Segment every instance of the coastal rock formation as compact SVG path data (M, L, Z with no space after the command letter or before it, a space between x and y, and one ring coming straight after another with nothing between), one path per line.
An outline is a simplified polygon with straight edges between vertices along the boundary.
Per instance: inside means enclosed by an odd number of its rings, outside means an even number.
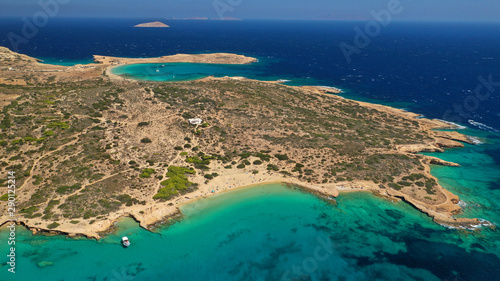
M419 156L423 156L424 163L431 164L442 165L444 166L459 167L460 165L456 163L443 160L439 158L430 156L423 155L419 155Z
M434 131L433 134L437 137L443 138L445 139L463 142L471 144L475 144L473 140L469 137L465 135L455 131Z
M439 147L447 148L451 148L464 147L464 144L460 142L455 141L447 138L438 137L435 142L434 144Z
M409 153L429 152L444 152L444 150L438 147L433 144L408 144L406 145L398 145L397 144L396 149L402 152Z
M151 22L138 24L133 27L149 27L158 28L162 28L171 27L161 22L157 21L154 22Z
M0 46L0 61L2 62L2 66L9 65L8 61L9 62L16 62L16 65L18 65L22 62L26 62L31 63L40 62L40 60L26 55L17 53L12 51L5 47Z

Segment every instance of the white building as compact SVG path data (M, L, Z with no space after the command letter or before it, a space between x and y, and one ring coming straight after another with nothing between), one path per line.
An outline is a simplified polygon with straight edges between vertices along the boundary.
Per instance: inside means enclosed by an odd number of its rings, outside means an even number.
M193 119L188 119L188 122L192 125L201 125L203 121L201 118L191 118Z

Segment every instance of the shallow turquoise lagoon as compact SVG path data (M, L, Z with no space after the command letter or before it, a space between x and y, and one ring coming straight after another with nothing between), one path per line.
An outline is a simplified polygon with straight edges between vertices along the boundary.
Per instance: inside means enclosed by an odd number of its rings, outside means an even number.
M336 202L326 201L299 189L275 184L240 189L195 202L182 208L184 216L179 220L152 233L141 228L132 219L125 219L118 224L118 230L99 241L84 239L72 239L61 236L33 235L22 227L17 228L17 272L13 279L4 263L0 268L0 280L114 280L377 280L492 280L493 274L500 274L498 248L491 243L489 231L476 234L447 229L434 223L427 217L403 202L393 203L366 193L356 193L341 195ZM127 235L133 244L126 250L119 243L122 235ZM1 241L5 241L8 232L3 230L0 234ZM0 253L7 253L6 243L1 243ZM6 261L6 255L2 254L1 263Z
M266 80L273 81L280 80L290 85L298 85L313 84L317 82L312 79L293 77L274 76L266 67L267 63L262 61L256 63L240 65L236 64L215 64L193 63L170 63L148 64L134 64L115 67L111 70L113 74L121 76L125 78L148 81L163 81L167 82L188 81L204 78L209 76L220 77L228 76L231 77L245 77L251 79Z
M91 59L70 60L64 60L53 58L45 58L41 57L43 58L38 58L43 62L41 63L48 64L58 65L69 66L73 66L79 64L88 64L93 63L93 60Z

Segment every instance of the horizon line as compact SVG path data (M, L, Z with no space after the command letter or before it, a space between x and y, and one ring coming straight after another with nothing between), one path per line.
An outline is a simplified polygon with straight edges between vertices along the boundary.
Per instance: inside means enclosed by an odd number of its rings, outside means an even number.
M226 18L208 17L187 17L181 18L175 17L171 18L153 17L124 17L102 16L59 16L52 19L104 19L102 20L108 19L135 20L180 21L236 21L234 22L243 21L298 21L331 22L367 22L375 20L373 19L331 19L309 18L250 18L224 17ZM496 23L500 23L500 19L474 19L466 20L444 19L394 19L390 22L423 23ZM0 16L4 19L20 19L27 18L27 16L11 16Z

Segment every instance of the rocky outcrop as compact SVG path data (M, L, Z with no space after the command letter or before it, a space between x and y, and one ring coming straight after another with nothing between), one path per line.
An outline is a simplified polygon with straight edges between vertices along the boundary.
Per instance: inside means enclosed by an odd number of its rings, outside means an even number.
M434 144L439 147L444 148L451 148L464 147L464 144L460 142L455 141L450 139L438 137L435 142Z
M400 145L396 146L396 149L401 152L410 153L415 154L413 153L426 152L444 152L444 150L436 146L428 144L409 144L407 145Z
M440 138L457 141L468 143L470 144L474 144L473 140L467 136L463 134L453 131L433 131L434 135Z
M455 167L459 167L460 165L456 163L443 160L439 158L430 156L420 155L423 156L423 162L426 164L433 164L447 166Z

